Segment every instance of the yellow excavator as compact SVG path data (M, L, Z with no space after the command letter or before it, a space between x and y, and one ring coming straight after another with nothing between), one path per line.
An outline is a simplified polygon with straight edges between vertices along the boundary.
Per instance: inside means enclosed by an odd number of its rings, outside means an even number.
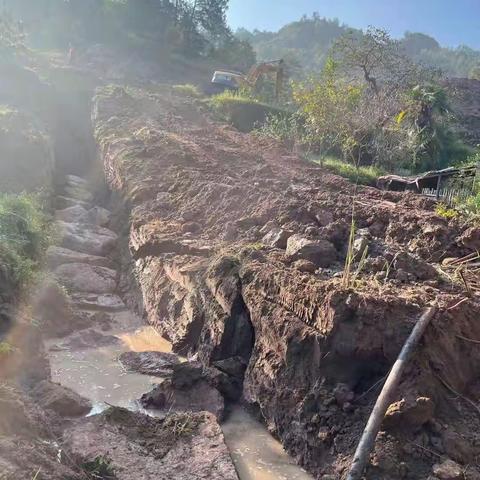
M213 87L217 92L227 90L237 90L246 87L254 90L257 88L260 78L271 73L275 73L275 96L277 101L282 92L285 76L285 65L283 59L273 61L263 62L253 66L246 75L242 73L228 70L221 70L215 71L211 82Z

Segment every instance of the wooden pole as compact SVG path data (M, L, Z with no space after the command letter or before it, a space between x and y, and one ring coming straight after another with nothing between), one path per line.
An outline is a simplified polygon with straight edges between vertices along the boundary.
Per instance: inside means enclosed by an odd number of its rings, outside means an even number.
M392 401L394 395L406 366L413 354L429 323L438 311L438 305L433 305L426 310L418 321L404 345L388 376L374 407L356 450L350 469L347 480L360 480L363 474L364 469L368 462L370 454L374 447L376 438L387 410Z

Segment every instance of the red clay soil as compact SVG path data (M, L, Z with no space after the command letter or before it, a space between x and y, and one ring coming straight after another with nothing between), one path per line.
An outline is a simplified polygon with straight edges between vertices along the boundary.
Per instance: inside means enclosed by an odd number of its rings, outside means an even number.
M417 196L382 192L372 188L358 188L272 143L237 131L210 118L203 103L174 95L169 87L147 90L107 87L99 90L94 103L94 129L109 186L131 207L130 251L135 262L135 271L148 321L172 342L177 353L196 354L205 365L245 362L248 366L243 380L243 368L229 369L228 374L243 381L243 399L259 409L268 426L294 457L318 478L343 478L381 384L422 310L434 300L441 300L442 312L434 319L398 391L398 402L390 408L367 474L368 479L428 478L434 465L450 458L461 465L462 478L480 478L475 461L480 452L480 415L476 404L480 396L480 347L459 337L480 340L480 301L474 296L452 310L446 311L465 297L462 287L452 283L437 270L443 258L464 256L480 246L477 231L437 216L432 202ZM358 267L362 251L357 251L353 271L360 270L347 286L342 280L353 211L357 234L356 247L369 244L367 260Z

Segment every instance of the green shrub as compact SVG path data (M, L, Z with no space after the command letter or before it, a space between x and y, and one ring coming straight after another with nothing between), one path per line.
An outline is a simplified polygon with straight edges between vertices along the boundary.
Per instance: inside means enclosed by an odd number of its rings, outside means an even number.
M198 87L192 84L184 84L182 85L175 85L172 87L174 92L180 95L188 97L196 98L200 98L202 95Z
M356 166L345 162L339 159L332 157L328 157L323 159L313 159L313 161L333 173L348 179L353 182L363 185L371 186L375 186L378 178L386 173L381 168L374 166L361 166L357 168Z
M16 285L21 286L29 282L32 278L43 257L45 251L49 244L52 233L49 218L45 213L43 200L39 194L0 194L0 259L9 271L11 279Z
M271 138L283 143L287 146L291 148L298 142L302 144L304 143L308 143L304 126L304 119L297 113L284 113L276 115L268 115L266 121L256 129L255 133L259 136L267 138Z

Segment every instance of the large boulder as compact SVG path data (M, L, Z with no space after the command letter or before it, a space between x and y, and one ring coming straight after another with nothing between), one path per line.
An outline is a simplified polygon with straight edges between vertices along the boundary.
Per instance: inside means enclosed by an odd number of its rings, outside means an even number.
M59 282L70 290L77 292L105 294L114 292L117 285L116 279L117 275L116 271L108 268L79 263L68 263L55 268L54 273Z
M318 267L328 267L337 260L337 252L332 243L325 239L313 240L308 239L299 234L295 234L288 239L286 251L286 255L292 260L306 260L311 262Z

